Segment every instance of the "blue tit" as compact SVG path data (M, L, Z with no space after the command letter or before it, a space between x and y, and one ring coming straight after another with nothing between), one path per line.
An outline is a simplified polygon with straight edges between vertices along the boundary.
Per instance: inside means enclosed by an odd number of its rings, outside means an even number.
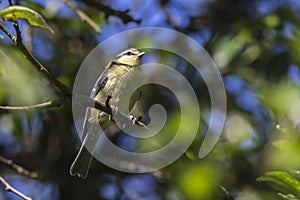
M124 51L119 54L107 65L102 73L99 77L94 86L89 97L102 105L109 107L117 104L122 96L122 93L126 92L126 86L134 77L134 69L140 65L142 56L146 53L134 48L131 48ZM87 108L83 125L83 130L82 135L83 141L80 149L70 169L70 174L73 176L77 176L82 178L86 178L88 173L92 158L93 152L88 151L86 147L87 144L93 147L95 147L102 133L99 133L95 127L95 125L101 126L102 130L106 130L113 122L108 118L112 117L107 114L93 108Z

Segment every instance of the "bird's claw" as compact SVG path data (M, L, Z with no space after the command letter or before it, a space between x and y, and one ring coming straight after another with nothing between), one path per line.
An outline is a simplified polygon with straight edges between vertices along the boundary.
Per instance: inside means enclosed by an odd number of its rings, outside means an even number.
M108 113L102 112L100 113L100 117L102 117L106 115Z
M117 106L111 105L110 107L112 111L113 114L116 115L119 113L119 108Z
M132 125L134 125L138 120L135 116L131 115L129 115L129 119L132 121Z

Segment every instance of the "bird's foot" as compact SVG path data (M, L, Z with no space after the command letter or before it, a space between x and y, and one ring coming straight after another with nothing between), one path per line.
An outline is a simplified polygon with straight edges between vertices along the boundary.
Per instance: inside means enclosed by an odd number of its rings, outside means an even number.
M136 117L132 115L129 115L129 119L132 121L132 125L136 124L135 123L139 121L140 120Z
M117 115L119 112L119 108L117 106L111 105L110 107L112 111L112 113L113 115Z
M109 116L109 120L112 121L113 121L113 116L114 115L116 115L119 113L119 108L117 106L111 105L110 107L112 111L112 112L113 115L110 115Z
M128 117L130 118L128 119L132 121L132 125L136 124L137 125L143 127L147 130L148 130L148 128L142 121L142 117L141 116L137 117L136 117L133 115L129 115Z
M106 115L108 113L104 112L101 112L100 115L100 117L102 117Z

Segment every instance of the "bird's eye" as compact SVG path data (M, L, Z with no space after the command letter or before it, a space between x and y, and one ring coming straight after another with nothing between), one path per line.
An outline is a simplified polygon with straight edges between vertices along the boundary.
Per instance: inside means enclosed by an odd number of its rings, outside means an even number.
M130 52L128 52L125 54L129 56L133 55L133 53L129 51Z

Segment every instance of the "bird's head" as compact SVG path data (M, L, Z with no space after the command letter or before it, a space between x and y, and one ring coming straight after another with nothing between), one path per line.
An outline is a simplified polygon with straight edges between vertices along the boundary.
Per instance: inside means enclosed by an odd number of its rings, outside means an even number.
M131 48L122 52L116 56L115 61L120 64L127 65L133 67L135 67L139 65L141 61L142 56L146 53L138 50L139 49Z

